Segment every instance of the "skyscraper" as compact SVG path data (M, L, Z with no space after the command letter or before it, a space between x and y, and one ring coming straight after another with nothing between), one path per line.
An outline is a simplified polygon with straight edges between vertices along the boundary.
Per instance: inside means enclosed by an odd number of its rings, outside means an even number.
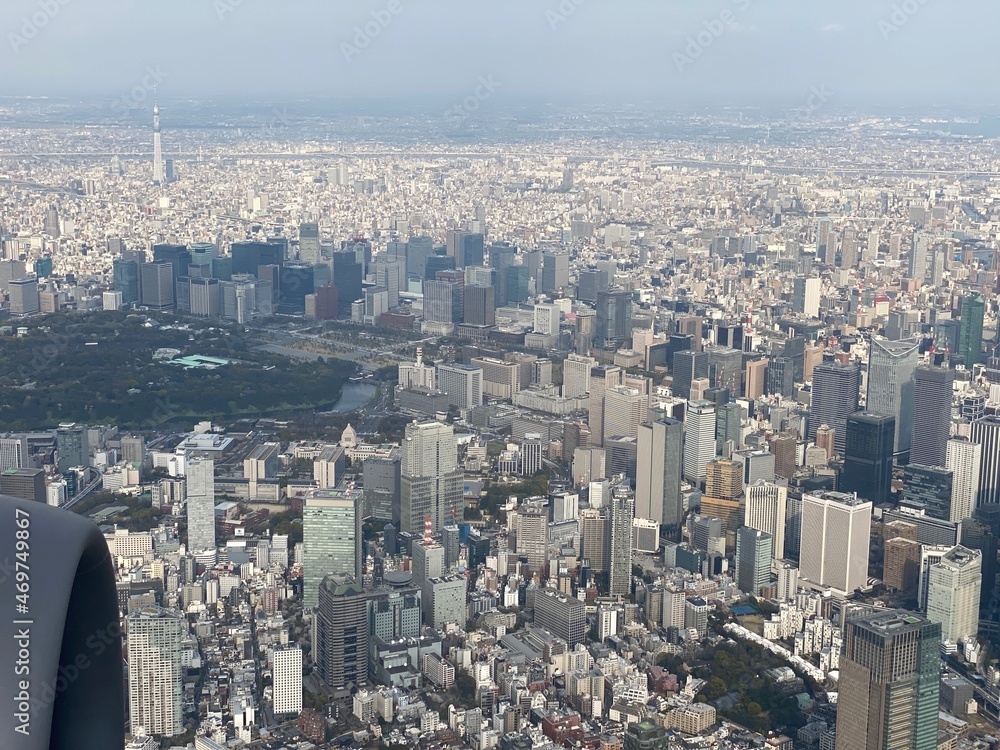
M982 358L983 330L985 307L985 300L979 293L962 298L961 320L959 331L959 344L957 354L961 356L967 368L971 370L974 365L980 363Z
M705 480L707 464L716 457L715 424L715 405L705 400L688 402L684 424L685 432L684 455L684 478L699 486Z
M188 553L216 550L214 460L188 457L186 461L187 512L188 534Z
M167 737L183 733L183 682L184 674L181 657L181 642L188 632L187 620L181 612L148 605L129 615L127 619L129 714L131 731L135 734L141 726L148 734Z
M367 684L368 674L369 640L368 597L364 589L350 574L325 575L317 588L318 609L315 648L317 665L320 676L331 689L339 690L353 686L362 687Z
M57 469L60 473L64 473L75 467L89 466L89 453L87 430L86 426L73 423L65 423L58 426L56 434Z
M840 664L840 674L836 750L936 750L937 743L940 666L940 625L906 611L892 610L848 621Z
M299 227L299 260L304 263L311 264L319 264L322 260L322 255L319 225L314 222L302 222Z
M941 637L955 643L977 636L979 621L980 599L982 580L982 552L959 545L948 551L936 564L930 566L927 599L927 616L930 621L941 624Z
M971 518L977 505L981 472L982 446L977 443L962 439L952 439L947 442L946 468L952 471L952 494L949 520L953 522Z
M680 524L683 513L681 486L684 451L684 424L667 416L640 425L638 437L636 489L636 516L653 520L665 527L674 527Z
M784 556L784 547L787 505L787 486L760 480L745 488L744 524L746 527L767 533L773 538L773 559L778 560Z
M628 291L620 290L612 290L599 293L596 308L596 329L594 335L594 348L615 349L620 347L628 340L631 309L631 295Z
M363 559L361 550L362 540L361 528L362 494L361 490L332 489L311 491L305 498L303 510L303 584L304 588L303 603L306 609L317 606L320 586L324 578L331 574L346 574L357 580L361 578Z
M114 259L113 264L113 290L121 292L123 305L130 305L139 303L140 297L139 265L135 261L123 259Z
M708 377L709 358L707 353L693 350L682 350L674 353L672 364L672 381L671 390L675 397L686 399L689 397L692 381Z
M951 410L955 375L954 370L938 367L919 366L914 372L914 398L913 431L909 460L914 463L932 466L944 466L947 455L947 445L950 434Z
M402 448L400 498L401 531L416 534L423 532L425 518L431 517L433 530L438 531L446 521L460 518L464 515L463 498L464 473L458 464L456 440L453 427L437 422L414 423L407 424Z
M609 514L610 521L609 538L610 549L609 558L609 593L613 596L628 596L631 592L632 560L632 547L631 543L632 525L635 515L635 505L632 496L616 496L611 499Z
M919 342L915 340L890 341L881 339L872 339L869 360L867 387L867 412L895 418L894 452L900 463L908 463L912 437L914 396L914 372L918 364Z
M891 496L891 491L894 417L867 412L858 412L847 419L846 432L845 458L839 486L844 492L854 492L876 504L888 502Z
M299 647L289 647L276 649L273 654L272 674L273 694L273 710L276 715L298 715L302 710L303 653Z
M808 435L809 440L815 441L818 428L824 424L834 429L834 444L838 453L843 454L846 441L846 420L848 416L858 411L861 380L861 369L858 363L842 364L835 362L824 362L814 368L813 373Z
M743 527L736 530L735 577L737 586L742 592L757 596L761 589L769 583L772 559L774 555L773 539L770 534L750 527Z
M867 585L872 502L860 499L857 495L838 492L828 492L817 494L804 493L802 500L801 523L801 550L809 552L801 554L800 569L802 577L818 584L828 586L844 594L848 594Z
M904 469L903 496L903 503L909 507L920 509L932 518L948 521L951 513L951 500L953 493L953 478L951 470L938 466L927 466L910 462Z
M990 415L974 421L971 426L971 442L981 445L981 456L977 507L990 504L1000 503L1000 417Z

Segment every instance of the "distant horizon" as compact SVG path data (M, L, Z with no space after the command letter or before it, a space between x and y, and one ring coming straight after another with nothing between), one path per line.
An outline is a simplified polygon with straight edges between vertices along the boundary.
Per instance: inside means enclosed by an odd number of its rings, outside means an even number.
M924 0L840 0L835 6L790 0L706 0L685 8L652 0L509 0L498 6L454 0L356 0L350 4L303 0L290 4L251 0L105 0L97 7L72 0L7 0L0 9L0 96L119 98L151 82L159 85L163 99L209 100L227 97L289 102L302 98L337 100L449 99L455 105L477 93L483 109L512 101L662 102L665 107L719 106L806 109L954 108L988 112L1000 106L1000 82L994 74L993 29L1000 25L1000 4L980 2L956 5ZM485 78L497 83L483 90Z

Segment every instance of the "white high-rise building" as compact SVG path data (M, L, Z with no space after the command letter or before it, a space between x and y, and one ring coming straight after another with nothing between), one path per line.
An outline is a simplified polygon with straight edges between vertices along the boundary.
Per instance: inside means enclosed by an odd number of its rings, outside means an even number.
M534 331L544 335L551 335L559 333L559 327L561 311L558 305L552 304L539 304L534 306Z
M571 353L563 363L563 381L562 394L566 399L584 395L590 392L590 385L591 371L599 363L594 358Z
M638 389L625 386L620 386L609 390L605 394L604 416L603 425L605 443L609 438L622 436L626 437L637 438L640 424L645 421L649 408L649 396Z
M946 552L937 564L930 565L927 598L927 619L941 624L941 638L956 643L976 637L979 621L980 595L982 580L982 553L978 550L972 550L959 545Z
M964 440L952 439L947 442L946 468L952 471L952 494L949 520L953 522L971 518L977 502L981 469L982 448L980 444Z
M187 496L188 552L198 552L216 549L215 518L215 498L214 461L210 459L200 459L188 457L185 463Z
M438 532L446 521L460 519L464 514L463 496L464 472L458 464L457 443L453 427L439 422L414 423L407 424L402 446L400 470L400 531L416 534L423 532L426 517L430 518L433 531Z
M187 621L181 612L149 605L127 616L127 629L129 713L131 731L136 734L141 726L150 735L173 736L183 733L183 692L182 641L188 631Z
M0 437L0 472L12 469L25 468L27 459L27 439L22 436L13 436L9 437Z
M804 493L802 501L801 522L801 551L800 568L801 576L815 584L827 586L842 594L848 594L867 585L872 503L861 499L855 494L826 492L821 494Z
M274 652L272 668L273 700L273 710L275 715L290 714L298 715L302 710L303 680L302 670L303 656L299 647L281 649Z
M684 478L697 485L705 481L707 464L716 457L717 444L716 437L716 416L714 403L706 400L688 402L684 423L685 433L684 456Z
M770 482L766 482L761 480L745 488L744 525L772 536L773 559L777 561L783 558L787 500L787 487Z
M461 409L466 409L483 405L483 372L481 368L457 363L438 364L437 373L438 389L449 396L449 403Z

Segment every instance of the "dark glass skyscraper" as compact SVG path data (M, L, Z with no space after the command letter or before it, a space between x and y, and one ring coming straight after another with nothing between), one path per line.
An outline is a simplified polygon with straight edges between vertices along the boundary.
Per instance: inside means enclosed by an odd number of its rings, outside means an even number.
M616 349L620 347L628 340L629 333L631 306L631 296L628 291L620 290L614 290L598 294L596 317L596 328L594 336L594 344L595 348Z
M134 261L121 259L116 259L113 263L113 290L122 293L122 304L130 305L140 302L139 264Z
M188 275L188 267L191 262L191 255L186 246L180 245L161 244L153 246L153 263L169 262L172 266L173 284L180 278Z
M686 399L690 397L691 384L693 380L708 377L709 369L709 358L707 353L688 349L676 352L673 357L673 383L671 389L675 397Z
M953 370L937 367L920 366L914 372L913 430L910 455L910 462L931 466L945 466L947 450L947 442L950 436L950 424L955 374Z
M259 267L264 266L275 265L280 266L284 261L284 248L280 244L268 242L243 242L231 244L232 265L231 274L249 274L259 278Z
M855 492L863 499L872 501L876 505L890 500L893 459L893 446L895 430L895 418L867 412L859 412L846 419L845 459L839 486L840 491L847 493Z
M808 439L815 442L817 429L824 424L834 429L834 441L837 452L842 455L846 445L846 420L848 416L858 411L861 380L861 367L856 363L845 365L834 362L825 362L816 366L813 371L810 416L808 430Z
M903 502L910 507L921 508L931 517L946 521L950 520L953 474L951 470L936 466L927 466L911 462L904 469Z
M958 352L968 369L981 362L983 338L983 329L985 310L985 300L981 295L975 294L963 298L961 320L959 331L959 339Z
M338 309L341 317L350 316L352 303L362 297L362 265L357 262L356 255L353 251L338 251L333 254L333 280L338 292Z

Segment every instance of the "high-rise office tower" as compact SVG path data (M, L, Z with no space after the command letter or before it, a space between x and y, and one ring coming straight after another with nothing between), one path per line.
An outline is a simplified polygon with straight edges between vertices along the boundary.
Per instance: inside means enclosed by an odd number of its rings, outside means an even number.
M794 375L794 362L788 357L775 357L770 359L767 369L767 394L772 395L780 395L790 398L794 395L795 380Z
M774 475L790 480L795 474L798 464L797 453L798 441L793 434L778 434L769 441L769 451L774 455Z
M588 421L593 443L597 445L603 445L604 433L605 395L610 390L622 385L622 371L620 367L614 366L601 365L593 368L591 372L590 381L589 416Z
M505 306L511 301L508 295L508 288L509 280L508 269L515 267L515 260L517 253L517 248L507 243L497 243L490 246L487 252L490 267L497 270L497 283L496 302L498 307ZM527 277L524 282L527 284Z
M214 460L208 459L190 458L186 460L187 515L188 531L188 553L198 552L216 549Z
M802 577L819 584L828 586L846 595L867 585L872 504L851 493L827 492L817 494L803 493L801 517L801 550L810 552L801 555L800 568Z
M603 436L605 441L614 436L637 437L639 425L646 419L649 408L649 395L639 389L626 386L620 386L606 390L603 426Z
M759 480L745 488L744 523L746 527L767 533L773 540L772 548L775 561L781 559L784 555L785 534L787 507L787 486Z
M756 596L770 582L771 565L774 554L773 537L769 534L750 527L743 527L736 530L735 577L737 587L743 592Z
M743 478L744 486L748 486L762 480L772 482L775 478L775 454L765 450L748 450L734 451L731 459L743 465Z
M731 402L716 407L716 432L717 454L729 456L727 451L739 449L742 438L742 422L743 408L737 403Z
M272 669L273 709L275 715L297 715L302 712L303 682L303 657L302 650L297 647L278 648L274 651Z
M317 264L322 262L322 255L319 225L314 222L302 222L299 227L299 260L304 263L311 264Z
M159 311L171 310L175 308L175 288L173 274L173 265L168 262L153 262L155 263L142 264L140 268L140 285L142 305L151 309Z
M154 147L153 162L153 184L160 185L163 181L163 159L161 137L161 130L158 103L154 96L153 119L153 143Z
M113 261L113 290L122 293L122 305L132 305L140 302L139 264L134 261L119 258Z
M980 444L962 439L951 439L947 442L945 467L952 471L952 494L949 518L951 522L961 521L972 517L977 504L981 472L982 448Z
M431 578L437 578L445 573L445 551L443 545L433 541L430 535L430 530L426 529L423 541L413 541L411 550L412 568L412 585L423 588L424 583Z
M684 453L684 423L667 417L663 417L643 424L639 427L637 455L636 498L636 517L653 520L665 527L675 527L680 524L683 513L683 503L681 495L681 484Z
M1000 417L991 415L974 421L971 426L971 442L981 445L981 455L977 507L1000 503Z
M364 687L367 683L368 675L369 641L368 596L363 588L350 574L325 575L317 588L318 606L315 649L317 666L320 676L331 689L340 690L351 686Z
M407 274L412 279L421 279L425 278L427 259L434 255L434 243L431 237L422 236L410 237L406 245Z
M707 378L709 373L709 358L707 353L693 350L681 350L674 354L672 365L672 379L671 391L677 397L685 399L689 397L692 381L702 378Z
M435 280L424 282L424 305L423 316L425 321L444 323L458 323L462 321L461 299L462 287L457 283L448 281Z
M371 456L363 462L363 475L365 516L398 523L400 495L400 471L401 459L398 451L394 451L389 456Z
M711 388L727 391L729 396L733 398L739 397L742 393L743 385L743 353L736 349L724 346L710 346L705 351L708 355L708 376Z
M795 277L794 282L793 305L794 311L812 318L819 318L821 280L817 277Z
M835 245L835 239L833 235L833 223L831 218L822 217L817 220L816 239L817 248L816 251L818 261L828 265L833 265L833 252Z
M613 596L628 596L631 592L632 560L632 548L631 539L633 522L635 515L635 505L632 497L626 495L612 497L609 512L609 593Z
M888 502L891 498L892 460L893 451L894 417L867 412L859 412L847 418L846 429L845 457L839 485L844 492L854 492L876 504Z
M629 339L629 333L631 310L631 293L624 290L612 290L599 293L596 308L596 326L593 339L595 348L609 349L613 350L622 347Z
M346 574L360 581L363 562L361 524L363 494L360 490L342 489L312 490L305 498L303 508L303 606L308 609L317 606L321 581L330 574Z
M937 750L940 668L940 625L912 613L900 610L891 610L847 621L840 666L840 674L836 750Z
M496 324L495 286L473 284L464 286L463 320L465 324L492 326Z
M914 372L913 431L909 461L930 466L944 466L946 459L949 436L955 374L953 370L940 367L919 366Z
M430 517L434 531L439 530L446 521L462 518L464 513L463 498L464 473L458 464L456 440L453 427L437 422L409 423L405 429L401 461L400 530L407 533L418 534L423 530L425 518Z
M183 733L183 684L184 678L181 644L188 631L187 621L182 612L148 605L130 614L126 619L128 660L129 717L131 730L134 734L141 726L148 734L168 737Z
M745 396L749 399L757 399L765 394L766 384L766 375L767 369L770 363L768 359L764 358L751 360L746 363L744 377L744 390Z
M517 529L516 550L517 554L526 558L530 569L537 572L543 570L547 559L548 522L549 518L547 508L539 506L528 506L518 510L516 531Z
M588 508L580 512L581 554L581 559L589 560L591 570L596 573L608 571L608 524L607 517L597 508Z
M959 545L948 551L936 564L930 566L928 581L927 606L927 619L941 625L941 637L955 643L976 637L978 631L982 574L982 552L974 550Z
M542 276L541 291L544 293L557 292L566 288L569 284L569 255L566 253L544 252L542 256Z
M953 476L951 470L938 466L927 466L910 462L904 469L903 502L908 507L921 509L928 517L948 521L951 514L951 500L953 493Z
M563 382L562 395L566 398L570 398L588 394L590 390L591 370L598 365L596 360L590 357L577 354L570 354L563 363Z
M861 380L861 369L858 363L842 364L835 362L825 362L815 367L813 371L811 401L808 435L809 440L816 441L816 434L819 427L824 424L834 429L834 444L837 452L843 455L846 439L846 420L848 416L858 411Z
M27 440L26 436L11 435L6 437L0 437L0 472L10 469L24 468L28 462L29 452Z
M919 342L915 340L890 341L872 338L869 359L866 411L895 418L894 453L900 463L908 463L912 437L914 396L914 372L918 364Z
M729 500L735 500L741 498L744 492L743 473L743 463L722 459L713 459L706 466L705 495L714 498Z
M985 308L985 300L979 293L962 298L961 319L959 330L959 344L957 354L961 356L967 368L971 370L973 365L981 363L982 357L983 331Z
M715 405L708 401L702 400L688 402L684 423L685 434L684 453L684 478L698 486L705 480L707 464L716 457L715 425Z
M677 318L677 332L681 334L686 334L692 336L692 349L698 351L702 351L704 338L703 333L704 320L700 316L688 315Z
M333 281L337 289L338 313L340 317L350 317L352 304L363 297L363 265L358 262L356 251L338 251L333 253Z
M575 597L568 596L553 589L546 588L537 590L535 601L535 622L564 640L572 647L586 638L586 607L583 601Z
M86 426L73 423L65 423L58 426L56 433L57 469L60 473L65 473L75 467L85 467L89 465L89 452L87 430Z
M483 405L483 371L480 367L455 363L442 363L437 366L437 377L438 389L449 396L449 404L460 409L467 409Z

